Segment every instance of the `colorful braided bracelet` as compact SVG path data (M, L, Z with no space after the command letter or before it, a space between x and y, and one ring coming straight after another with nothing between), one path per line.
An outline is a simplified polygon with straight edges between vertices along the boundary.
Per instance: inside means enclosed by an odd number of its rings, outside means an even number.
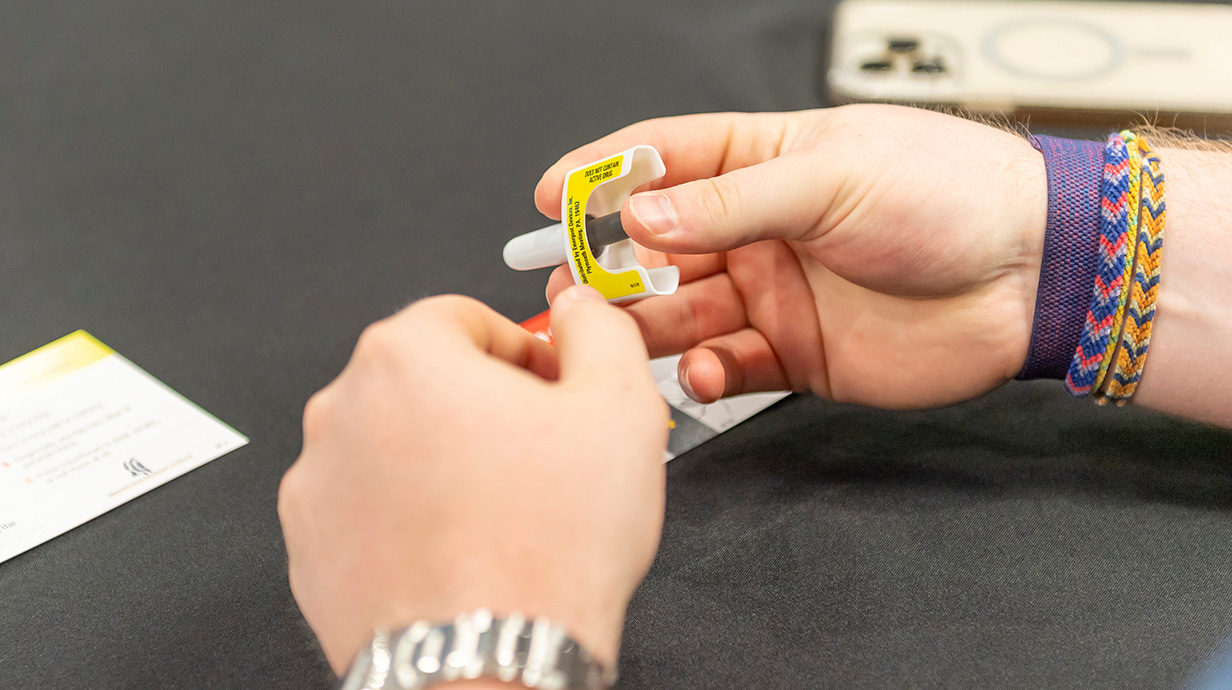
M1119 283L1114 291L1116 295L1116 304L1113 310L1111 329L1099 370L1095 379L1097 383L1091 394L1097 394L1099 382L1103 381L1116 353L1119 340L1117 336L1123 331L1125 309L1129 292L1129 287L1133 274L1136 240L1134 229L1138 227L1141 183L1142 156L1135 133L1125 131L1120 134L1126 145L1127 159L1126 181L1128 185L1125 207L1127 232L1117 237L1121 243L1117 250L1123 254L1116 263L1121 269Z
M1090 305L1080 338L1065 379L1068 391L1077 396L1093 395L1100 405L1112 401L1121 406L1133 396L1143 370L1158 290L1162 236L1165 218L1164 185L1159 159L1145 137L1127 131L1110 136L1104 151L1097 267Z
M1111 333L1120 293L1123 269L1125 261L1128 227L1128 171L1129 165L1127 147L1123 137L1117 134L1110 137L1105 148L1105 162L1101 187L1101 216L1097 250L1099 255L1091 302L1074 357L1066 377L1066 387L1075 396L1086 396L1098 383L1097 379Z
M1126 287L1129 294L1128 307L1115 366L1102 387L1095 392L1097 402L1103 404L1112 401L1119 406L1126 404L1136 391L1146 361L1159 287L1164 225L1166 218L1166 206L1164 201L1165 183L1158 156L1142 136L1136 142L1142 157L1140 210L1137 228L1136 260L1133 266L1133 281Z

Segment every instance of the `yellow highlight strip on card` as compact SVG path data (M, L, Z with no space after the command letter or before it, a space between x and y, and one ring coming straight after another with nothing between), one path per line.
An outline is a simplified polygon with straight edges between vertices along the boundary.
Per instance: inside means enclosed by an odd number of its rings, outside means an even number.
M0 367L0 406L48 385L63 377L115 353L114 351L84 330L79 330L14 359Z

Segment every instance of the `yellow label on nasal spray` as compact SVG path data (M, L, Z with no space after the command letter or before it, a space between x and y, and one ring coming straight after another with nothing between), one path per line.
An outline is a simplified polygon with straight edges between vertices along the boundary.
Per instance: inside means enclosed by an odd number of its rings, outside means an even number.
M564 213L574 271L580 283L594 287L608 300L637 294L646 291L641 276L635 269L614 273L605 270L598 262L590 248L586 236L585 222L588 204L593 193L600 184L622 176L625 156L620 154L572 172L566 180Z
M577 168L566 174L561 195L561 222L513 238L507 242L502 252L505 263L514 270L531 270L567 264L575 282L592 286L612 303L674 293L679 285L679 269L673 265L650 268L641 265L634 245L619 222L621 205L638 187L663 177L667 171L658 152L653 146L639 145L614 155Z
M660 178L666 173L659 153L651 146L639 145L609 157L575 169L567 174L563 189L561 214L568 257L566 261L576 282L594 287L608 300L616 302L674 293L679 283L679 272L675 265L649 269L639 264L632 241L620 241L609 244L601 252L604 264L600 264L590 245L587 230L587 217L600 218L619 213L623 203L637 187Z

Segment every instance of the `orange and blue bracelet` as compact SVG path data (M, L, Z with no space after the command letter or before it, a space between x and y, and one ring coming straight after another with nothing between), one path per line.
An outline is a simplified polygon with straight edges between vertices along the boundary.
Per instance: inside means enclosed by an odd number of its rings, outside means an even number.
M1122 288L1128 241L1129 156L1124 138L1118 133L1109 138L1105 148L1105 159L1101 188L1101 214L1097 269L1089 307L1080 338L1065 379L1067 389L1075 396L1086 396L1096 387L1112 331Z
M1125 404L1134 394L1143 371L1155 313L1166 208L1163 201L1164 183L1159 158L1145 138L1128 131L1108 137L1101 183L1101 215L1097 268L1091 299L1081 335L1065 379L1068 391L1077 396L1092 395L1099 404Z
M1124 260L1118 262L1122 265L1121 282L1116 291L1118 295L1109 337L1095 382L1091 392L1097 396L1118 351L1120 336L1124 328L1125 311L1129 295L1135 262L1137 239L1135 231L1138 226L1141 201L1141 176L1143 159L1142 148L1139 144L1137 135L1131 131L1125 130L1120 135L1126 145L1128 166L1127 171L1128 194L1126 199L1127 229L1123 244Z
M1133 267L1133 281L1129 288L1130 297L1117 361L1104 390L1097 391L1096 400L1101 405L1111 401L1119 406L1126 404L1136 391L1144 368L1152 330L1159 287L1164 227L1166 221L1165 182L1159 158L1144 137L1138 137L1135 142L1142 158L1140 211L1137 229L1137 259Z

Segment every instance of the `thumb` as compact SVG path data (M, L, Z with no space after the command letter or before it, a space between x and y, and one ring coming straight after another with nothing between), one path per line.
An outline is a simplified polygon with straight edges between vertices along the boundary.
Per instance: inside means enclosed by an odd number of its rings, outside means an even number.
M652 385L647 350L638 327L632 317L622 309L608 304L595 289L585 286L574 286L560 293L553 302L550 315L552 336L560 361L560 380L564 382L594 380L625 384L642 378Z
M729 250L766 239L811 239L819 232L820 220L836 192L836 176L825 174L815 156L787 155L711 178L693 181L666 189L637 194L629 198L622 210L622 225L632 239L647 248L670 253L694 254Z

